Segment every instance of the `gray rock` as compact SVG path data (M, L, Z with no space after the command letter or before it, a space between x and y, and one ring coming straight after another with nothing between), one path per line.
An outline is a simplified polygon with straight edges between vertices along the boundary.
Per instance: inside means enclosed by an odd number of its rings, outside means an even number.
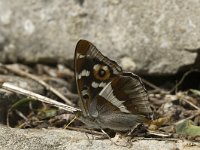
M160 149L165 150L179 149L184 150L195 150L200 148L200 144L183 140L173 141L168 141L146 140L137 140L132 142L132 148L113 145L110 140L92 140L93 137L84 133L72 131L61 129L43 129L45 130L39 129L16 129L3 126L0 125L0 149L5 150L9 150L13 149L18 150L59 150L80 150L84 149L91 150L95 149L96 150L108 149L113 150L125 150L129 149L138 150L156 150Z
M31 0L27 1L21 0L1 0L0 5L0 34L4 35L7 41L4 47L1 51L0 61L7 61L14 62L18 61L32 63L39 62L58 63L64 63L73 58L74 49L77 41L81 38L89 40L95 44L103 53L112 58L116 59L119 63L124 62L124 56L132 61L133 66L135 72L150 74L171 74L176 73L178 69L185 66L192 65L195 61L198 54L183 50L186 49L196 49L200 47L200 4L198 0L179 1L169 0L156 0L146 1L134 0L125 2L120 0L103 0L99 1L87 0L79 0L67 1L63 0L55 1L39 1Z

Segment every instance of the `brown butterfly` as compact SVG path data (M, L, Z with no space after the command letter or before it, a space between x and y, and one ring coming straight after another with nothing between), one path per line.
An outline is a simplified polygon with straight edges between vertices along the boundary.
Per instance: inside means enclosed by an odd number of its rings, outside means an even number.
M89 127L89 128L102 129L108 128L117 131L125 131L130 130L139 123L144 123L148 121L147 119L152 112L148 99L147 91L145 89L140 77L132 73L128 72L124 72L122 69L115 61L111 60L102 54L93 44L88 41L84 40L80 40L77 44L75 51L74 63L75 69L75 73L76 83L80 100L80 106L82 111L79 117L79 119Z

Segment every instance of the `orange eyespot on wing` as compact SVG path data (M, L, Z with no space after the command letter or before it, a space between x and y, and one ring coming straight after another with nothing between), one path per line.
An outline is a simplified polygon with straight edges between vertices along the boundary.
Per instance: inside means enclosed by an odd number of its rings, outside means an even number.
M97 79L102 81L105 80L109 79L111 74L109 69L108 66L101 64L98 64L94 65L93 69L94 77Z

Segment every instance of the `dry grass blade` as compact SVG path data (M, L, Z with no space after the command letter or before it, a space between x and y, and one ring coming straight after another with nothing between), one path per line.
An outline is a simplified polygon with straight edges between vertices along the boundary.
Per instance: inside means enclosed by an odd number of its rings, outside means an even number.
M154 89L155 89L156 92L165 93L166 94L170 92L165 91L165 90L160 88L152 83L142 78L142 80L145 84Z
M3 88L10 91L17 93L21 93L19 94L25 95L33 99L38 100L42 102L50 104L61 109L63 109L70 112L80 111L80 109L64 104L49 98L38 94L24 89L20 88L9 83L3 83L2 85L2 89Z
M181 79L170 91L170 93L171 93L177 90L179 86L180 86L187 76L193 72L200 72L198 69L193 69L185 73Z
M197 108L197 112L194 114L188 117L178 121L178 122L175 123L176 125L185 121L186 120L192 119L193 118L199 115L200 115L200 108L199 107L195 105L187 99L191 98L190 97L181 92L180 92L176 94L179 99L182 100L187 103L191 106L195 108L196 110Z
M148 134L153 135L155 135L161 137L171 137L172 134L171 133L167 133L159 131L156 131L148 130Z
M181 123L187 120L189 120L199 115L200 115L200 111L197 111L197 112L193 114L193 115L178 121L175 123L174 124L176 125Z
M41 79L40 78L36 76L26 72L22 70L16 65L0 65L10 71L19 75L27 77L41 84L42 85L48 90L52 92L68 104L71 105L73 105L73 103L68 99L64 96L58 91L56 89L49 85Z
M188 100L190 97L189 96L184 94L185 93L180 92L178 94L177 92L177 97L181 100L182 100L190 105L196 109L200 111L200 108L197 106L193 104L193 103Z
M95 135L106 135L104 133L93 130L86 129L84 128L80 128L79 126L79 128L67 126L65 129L67 129L77 131L83 132Z

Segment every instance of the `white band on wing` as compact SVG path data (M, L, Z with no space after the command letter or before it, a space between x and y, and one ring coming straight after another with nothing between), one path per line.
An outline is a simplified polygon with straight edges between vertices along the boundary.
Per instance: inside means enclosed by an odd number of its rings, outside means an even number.
M128 111L126 107L123 105L124 101L121 101L117 99L113 93L113 88L112 90L111 82L109 82L102 90L99 94L99 95L103 97L108 101L112 103L112 104L120 109L120 111L127 113L130 113L130 111Z

